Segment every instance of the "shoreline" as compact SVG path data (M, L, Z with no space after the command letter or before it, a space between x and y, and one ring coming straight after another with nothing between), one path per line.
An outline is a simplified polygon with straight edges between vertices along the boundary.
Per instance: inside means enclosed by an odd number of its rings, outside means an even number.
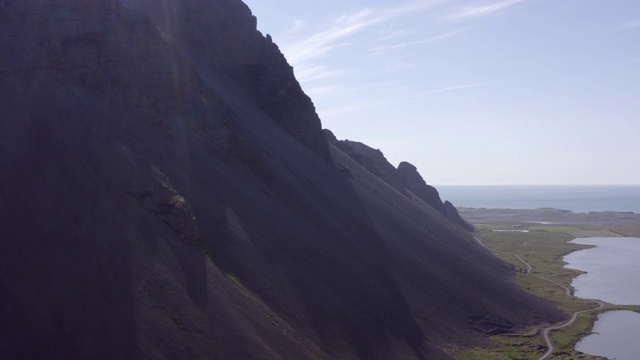
M623 311L625 309L609 308L612 304L607 303L600 299L588 299L576 297L574 294L575 290L571 284L575 278L581 275L576 273L567 287L542 275L532 272L532 266L518 255L514 253L506 253L515 257L527 267L526 273L544 280L563 289L567 297L585 300L597 303L596 307L589 309L582 310L571 313L571 318L561 324L553 324L539 329L531 336L542 336L547 346L547 351L537 360L545 360L551 356L556 349L550 337L550 332L559 330L573 326L580 315L585 314L595 315L595 319L589 322L586 332L575 340L572 346L573 351L578 351L575 347L583 338L592 334L597 318L600 314L612 311ZM563 257L573 252L587 250L588 248L576 249L560 255L555 259L563 261ZM493 252L497 251L487 247L477 238L476 238L483 246ZM508 336L525 336L522 334L504 334ZM501 230L508 231L520 232L524 230ZM565 242L569 243L578 238L574 238ZM500 231L492 228L491 232ZM591 354L587 354L598 357L600 355ZM578 271L585 272L579 269L573 269ZM634 311L640 311L639 308Z
M595 317L590 323L585 333L577 339L573 345L574 351L580 351L576 349L579 342L585 338L596 333L593 332L596 322L600 320L600 315L613 312L622 311L629 311L637 313L640 313L640 304L618 304L610 303L602 299L586 299L575 296L575 289L571 284L571 296L577 298L581 299L599 301L604 305L599 308L593 309L592 315ZM600 247L601 245L586 244L574 243L575 244L591 246L588 248L575 250L561 256L562 261L565 262L564 257L572 253ZM584 274L590 273L588 271L578 268L568 268L580 271ZM577 237L567 242L573 243L573 241L580 238ZM595 356L603 356L601 355L584 353ZM631 237L623 236L626 238L636 239L635 237ZM572 279L572 283L575 278L582 274L579 274Z
M584 299L573 296L572 280L585 271L564 267L563 257L575 251L586 249L592 246L569 243L574 239L586 237L640 237L640 214L623 212L602 212L576 213L566 210L546 208L536 209L512 209L458 208L462 217L477 227L476 235L489 243L491 249L497 252L507 252L521 255L534 264L534 275L551 278L566 285L571 289L571 295L547 294L539 289L535 289L531 280L523 279L521 274L514 275L514 284L534 294L553 301L572 317L576 316L575 322L556 331L552 331L565 323L549 324L543 328L538 328L536 338L542 338L545 329L551 339L555 352L565 352L568 357L561 357L565 359L578 358L579 354L587 355L584 359L605 359L596 355L581 353L575 350L577 343L585 337L592 334L594 326L600 314L613 311L632 311L640 313L640 305L613 305L597 299ZM494 347L486 349L474 349L462 355L470 356L462 359L477 359L503 358L495 355L511 351L513 344L506 337L494 339ZM542 353L533 357L530 349L521 349L520 356L529 353L532 359L541 359ZM581 303L583 307L572 306L566 299L572 298ZM544 250L544 255L537 258L529 253ZM595 303L602 302L604 306L588 307L588 302ZM513 260L495 254L516 267L517 265ZM533 340L524 347L534 348L537 340ZM547 242L537 240L548 236ZM513 339L524 339L514 334Z

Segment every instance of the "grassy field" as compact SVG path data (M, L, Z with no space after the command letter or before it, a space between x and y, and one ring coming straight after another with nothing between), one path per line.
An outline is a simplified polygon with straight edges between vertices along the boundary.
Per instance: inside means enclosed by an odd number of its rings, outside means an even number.
M491 231L499 229L505 230L514 229L511 225L478 225L476 234L486 246L496 251L496 255L512 265L518 270L512 281L526 291L553 301L564 311L570 314L577 311L594 308L598 305L595 302L566 296L563 288L526 273L526 266L509 252L517 254L532 266L532 272L569 287L573 278L580 274L580 271L564 268L562 257L570 252L591 247L587 245L572 244L567 242L577 237L610 237L623 236L640 237L640 225L534 225L523 227L529 232L499 232ZM544 341L538 333L539 327L521 331L527 336L491 336L492 346L487 348L462 349L456 353L456 359L462 360L505 359L538 359L547 350ZM597 311L581 314L572 326L550 333L556 350L553 359L605 359L576 352L573 347L580 338L590 333L598 313L617 309L638 310L638 306L625 306L607 305Z

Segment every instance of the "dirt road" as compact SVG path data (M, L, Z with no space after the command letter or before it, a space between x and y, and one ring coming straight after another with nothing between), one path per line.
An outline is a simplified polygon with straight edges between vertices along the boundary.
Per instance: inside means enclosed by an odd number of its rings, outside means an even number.
M541 333L545 341L548 351L540 357L539 360L545 360L552 354L555 349L549 335L551 331L560 329L571 326L580 314L598 310L606 305L601 301L596 299L590 299L599 305L595 308L574 312L569 320L562 324L550 326L542 329ZM518 255L514 253L494 250L486 246L479 238L475 237L475 238L482 246L491 251L497 253L502 253L511 255L515 257L527 267L526 272L531 275L535 276L548 282L561 287L565 290L565 294L570 297L574 297L571 291L571 289L555 281L532 272L532 266Z

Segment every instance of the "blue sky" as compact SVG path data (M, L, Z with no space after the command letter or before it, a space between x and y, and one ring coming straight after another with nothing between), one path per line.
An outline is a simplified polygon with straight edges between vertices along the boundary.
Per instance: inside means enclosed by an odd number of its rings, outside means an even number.
M640 184L640 0L490 0L486 1L420 0L413 1L349 0L337 1L245 0L258 19L258 30L271 35L287 58L304 90L312 98L324 127L331 129L339 139L357 140L381 150L394 165L404 160L414 163L429 184Z

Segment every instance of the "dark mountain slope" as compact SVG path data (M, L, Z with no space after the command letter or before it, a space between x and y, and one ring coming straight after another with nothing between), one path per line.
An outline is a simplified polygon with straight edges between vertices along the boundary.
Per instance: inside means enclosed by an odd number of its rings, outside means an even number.
M388 161L380 150L373 149L366 145L359 142L344 140L340 141L328 130L324 130L328 140L343 152L377 176L402 193L410 197L416 198L424 202L435 209L456 224L469 231L473 231L474 227L470 224L460 217L456 208L449 202L443 202L436 188L427 184L418 172L415 166L407 162L401 162L397 169L391 164Z
M205 81L211 83L215 75L213 70L221 70L227 79L232 80L232 84L226 83L225 87L240 89L263 111L293 136L320 156L328 160L329 156L327 144L322 132L320 120L310 99L301 89L294 75L292 68L269 36L265 38L256 28L256 19L245 4L237 0L195 1L141 0L120 0L125 5L148 15L162 32L164 36L172 41L202 74L207 74Z
M315 113L277 49L257 33L249 10L240 1L125 2L111 1L0 1L0 236L0 359L137 358L446 358L451 345L483 342L483 334L468 325L489 330L482 317L507 326L522 326L535 320L552 321L562 316L553 306L516 290L506 282L511 270L476 244L471 237L429 207L409 199L333 147L332 155L352 170L353 180L334 168ZM207 47L211 39L241 38L247 49L264 47L268 65L262 71L257 81L251 67L232 65L246 55L229 40L229 47ZM264 94L290 94L265 99Z
M390 244L389 253L393 260L397 280L411 301L416 301L412 306L415 315L425 323L425 334L435 336L455 333L459 340L466 341L474 337L469 328L460 325L467 322L474 328L489 332L510 327L522 326L522 319L534 315L541 304L531 298L514 301L520 291L513 286L506 286L494 276L505 279L509 272L505 264L498 261L485 251L468 233L446 221L442 221L442 215L430 206L408 198L368 171L334 146L332 152L334 159L349 168L358 186L357 190L363 199L379 233ZM526 302L532 307L525 311L519 308ZM489 321L498 325L496 329L485 324ZM450 312L452 306L458 310ZM420 306L426 303L430 306Z

